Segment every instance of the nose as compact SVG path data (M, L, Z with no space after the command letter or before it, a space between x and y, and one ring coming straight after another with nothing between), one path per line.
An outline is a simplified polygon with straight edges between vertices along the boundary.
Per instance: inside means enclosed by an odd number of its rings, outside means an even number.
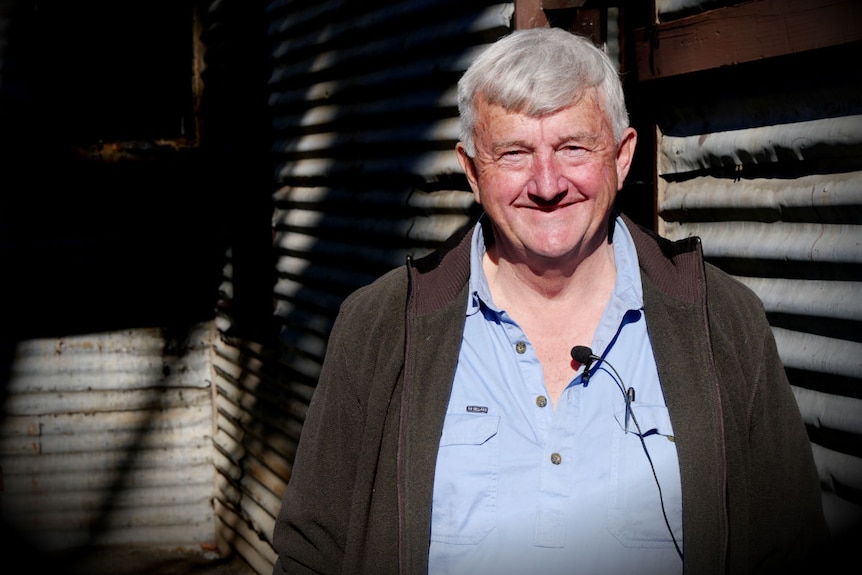
M541 205L549 205L557 203L565 197L569 186L568 180L563 175L554 154L544 155L536 153L533 157L533 165L532 176L527 188L527 192L531 200Z

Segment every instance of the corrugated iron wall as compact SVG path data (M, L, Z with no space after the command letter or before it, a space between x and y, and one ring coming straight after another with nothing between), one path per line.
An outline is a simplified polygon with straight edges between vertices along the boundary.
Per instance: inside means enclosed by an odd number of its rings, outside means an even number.
M117 99L103 86L133 76L135 55L164 56L152 47L171 45L159 32L169 30L192 31L183 9L190 3L156 2L112 13L101 23L90 18L108 3L86 2L40 2L0 0L0 251L3 268L0 295L4 310L0 333L0 541L7 573L17 559L25 561L25 570L40 571L62 555L64 571L76 571L71 559L100 545L142 545L197 548L214 544L211 363L212 321L218 265L221 254L211 230L218 228L198 193L209 190L191 145L176 153L146 141L104 141L104 158L88 154L90 141L74 127L93 127L91 112L138 100L140 93ZM117 110L114 124L145 122L159 114L134 106L130 117ZM125 27L135 13L146 23L165 22L158 32L142 25L133 32ZM104 48L79 67L75 51L94 44ZM126 67L97 75L104 85L85 73L122 60ZM77 23L86 20L86 32L107 30L105 36L83 38ZM180 70L191 68L186 49L175 55ZM132 46L98 40L130 36ZM181 117L173 116L164 123L179 127ZM138 41L158 35L153 45ZM108 160L109 150L123 150Z
M473 200L453 153L458 137L455 83L480 48L510 30L513 2L442 0L311 3L281 0L266 5L272 63L269 104L273 120L273 236L278 274L274 294L277 339L274 347L226 335L216 347L217 433L219 488L217 511L221 542L236 548L257 571L268 574L274 561L270 538L306 410L321 366L329 330L341 301L350 292L403 262L407 254L422 255L472 218ZM223 292L226 303L233 297L233 267L227 267ZM233 323L228 302L219 323L222 333L230 334Z
M19 341L15 347L10 374L5 384L2 425L0 429L0 464L2 468L2 516L8 527L42 551L72 550L90 545L145 544L159 546L198 548L203 542L213 542L214 526L210 499L213 489L212 433L213 429L210 366L211 324L203 324L186 333L170 333L161 329L143 329Z
M810 436L823 487L824 509L835 534L842 537L859 528L862 517L862 114L862 76L855 65L862 53L858 42L658 80L654 98L659 118L657 138L659 231L670 238L701 236L706 257L750 286L763 300Z

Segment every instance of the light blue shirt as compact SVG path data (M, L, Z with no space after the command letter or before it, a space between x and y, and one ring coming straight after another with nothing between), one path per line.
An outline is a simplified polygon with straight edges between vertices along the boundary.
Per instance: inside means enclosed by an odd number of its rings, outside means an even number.
M667 517L680 548L682 544L680 478L673 435L643 315L643 299L636 251L625 224L617 217L613 240L617 274L615 286L590 347L603 361L594 363L586 383L580 368L553 408L544 385L542 368L526 335L507 313L494 305L481 264L486 245L478 223L472 237L470 292L463 341L442 434L434 483L429 574L484 575L582 573L603 575L621 573L634 575L682 573L681 564L662 513L659 490L637 433L636 420L658 476ZM627 425L625 397L617 383L636 392Z

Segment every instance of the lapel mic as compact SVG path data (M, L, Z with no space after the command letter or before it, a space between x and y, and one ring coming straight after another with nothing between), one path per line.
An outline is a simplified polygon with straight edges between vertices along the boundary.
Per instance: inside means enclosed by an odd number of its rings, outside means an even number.
M590 374L590 367L594 361L601 359L598 356L594 355L590 347L580 345L576 345L571 350L571 355L572 359L585 366L582 378L584 386L588 385Z

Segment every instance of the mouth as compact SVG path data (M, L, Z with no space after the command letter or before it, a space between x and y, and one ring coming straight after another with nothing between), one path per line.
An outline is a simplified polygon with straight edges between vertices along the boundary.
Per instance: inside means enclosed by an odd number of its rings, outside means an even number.
M572 201L566 201L562 202L544 202L531 205L521 206L534 211L544 213L555 213L575 206L582 202Z
M528 194L529 200L533 202L536 209L547 210L552 210L562 206L569 205L567 204L562 204L567 195L567 191L563 191L550 198L546 198L533 194Z

